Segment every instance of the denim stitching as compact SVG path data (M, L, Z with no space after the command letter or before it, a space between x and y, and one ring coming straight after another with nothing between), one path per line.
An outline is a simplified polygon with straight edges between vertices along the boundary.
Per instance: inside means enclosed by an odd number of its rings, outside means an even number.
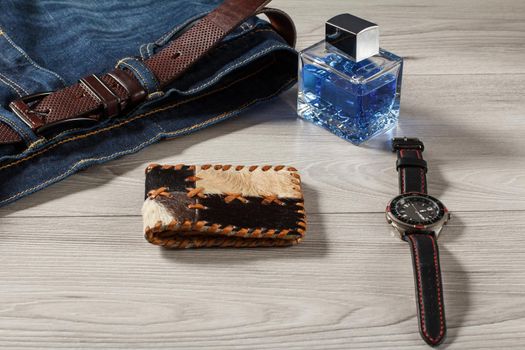
M211 11L206 11L201 13L200 13L188 19L183 23L166 33L154 42L157 45L161 46L165 45L168 40L176 33L186 27L200 18L204 17L206 14L210 12Z
M274 32L274 30L270 28L258 28L260 29L253 30L247 33L243 33L235 38L238 39L242 37L244 39L253 34L255 34L261 32ZM216 47L217 51L219 49L223 49L233 45L237 43L233 40L229 40L227 41L223 41L220 45Z
M54 76L60 80L65 88L67 84L66 84L65 80L56 73L40 66L33 60L17 45L13 42L9 36L5 32L0 30L3 33L0 36L4 37L9 44L21 54L22 54L30 64L36 68Z
M240 29L244 32L249 30L253 27L252 26L250 23L246 22L245 22L241 25Z
M38 152L34 154L14 162L6 165L0 168L0 170L7 168L20 163L24 161L32 158L45 152L51 148L47 148L42 152ZM224 76L224 74L220 74L210 81L187 92L188 94L194 91L211 85L219 79ZM269 48L263 51L264 52L268 51L274 48L283 48L287 49L289 47L282 45L274 45ZM258 29L248 34L250 34L262 31L273 31L270 29ZM259 54L244 60L241 64L261 55ZM110 127L99 129L94 131L96 135L98 130L101 132L108 128L112 128ZM63 132L52 139L47 141L53 141L60 137ZM193 99L189 99L181 102L181 104L193 101ZM79 130L82 128L78 128L77 129L67 130L63 133ZM72 141L76 139L74 136L73 139L67 139L62 141ZM212 93L222 90L220 89L209 92ZM158 109L151 112L162 111L162 109ZM233 70L233 67L226 71L229 72ZM59 141L58 144L61 144L66 142ZM225 44L220 47L224 47L230 44ZM239 79L233 83L235 83L243 79ZM30 145L37 144L40 142L36 142ZM130 122L136 119L129 119ZM171 107L178 106L176 104ZM115 127L119 127L122 125L118 125ZM259 71L257 71L252 74L255 74ZM206 93L203 97L208 95ZM145 116L144 114L138 116ZM252 76L251 74L246 77ZM117 67L120 62L117 63ZM234 67L236 67L240 64L238 64ZM125 58L120 61L127 59ZM224 87L227 88L228 86Z
M138 69L128 63L124 61L119 61L118 65L123 65L127 67L137 74L145 87L148 92L149 90L149 86L146 80L143 76Z
M80 128L75 128L66 130L58 134L50 140L56 139L61 137L65 134L74 132L77 131L84 130L87 128L78 127Z
M163 134L167 133L165 129L160 125L158 123L154 122L155 125L161 130Z
M5 74L0 73L0 80L4 82L7 85L15 90L17 94L21 97L25 94L25 95L29 95L29 93L23 88L18 84L4 75Z
M155 139L160 139L161 136L177 136L198 128L202 128L208 125L222 120L223 119L227 119L232 112L239 112L258 102L272 98L276 96L281 92L283 88L280 88L275 93L263 98L259 98L252 101L241 106L237 109L223 113L198 124L167 133L160 133L148 140L133 148L123 151L117 152L107 156L98 158L91 158L83 159L74 164L69 170L56 177L49 180L41 184L20 192L0 202L1 205L25 194L26 193L46 187L46 185L54 182L66 177L74 172L77 166L88 161L102 161L106 159L111 159L118 156L133 153L138 151L147 144L155 141ZM287 83L283 84L284 88L296 78L292 78Z
M29 150L33 148L38 146L39 144L44 143L46 142L45 138L42 137L37 139L28 146L27 150Z
M171 37L177 32L187 25L194 21L192 20L189 21L181 25L177 26L168 32L166 33L154 42L154 44L161 46L166 44L166 41L168 41L170 37Z
M126 120L118 124L113 125L92 131L87 134L79 135L72 138L66 139L61 141L57 141L57 144L51 145L47 148L43 150L27 156L4 166L0 167L0 171L4 169L15 165L32 158L36 156L46 152L51 149L55 147L55 145L64 143L69 141L73 141L79 137L86 135L96 134L103 131L111 129L114 127L119 127L124 124L126 124ZM221 90L230 86L229 85L221 89L217 89L201 96L203 97ZM232 83L233 84L239 81L249 77L259 72L261 70L257 70L257 71L247 76ZM182 104L193 101L194 99L200 97L193 97L179 103ZM62 133L46 141L51 142L56 140L60 137ZM288 47L283 45L275 45L271 47L279 48L283 48L288 49ZM180 104L176 104L165 107L167 109L178 106ZM160 109L153 110L149 112L154 113L158 111L160 112L166 109ZM149 115L149 113L144 113L136 117L144 117ZM259 31L272 31L267 29L261 29L253 32L252 33ZM69 132L82 129L80 128L69 130L64 132ZM39 144L41 142L34 142L31 146ZM134 121L136 119L134 118L128 120L128 122ZM224 44L222 47L228 46L230 44ZM193 91L197 88L190 90Z
M187 91L186 90L186 94L190 94L194 92L212 85L228 73L229 73L241 65L247 62L259 57L276 48L288 48L287 46L281 45L274 45L260 52L255 55L248 58L230 67L216 76L211 80L204 84ZM168 37L176 32L175 29L161 37L157 42L162 42ZM257 29L247 34L251 34L262 32L273 32L273 29ZM134 70L140 77L146 86L147 90L149 90L146 82L142 75L136 70ZM231 43L225 43L222 45L217 47L216 49L221 49L233 44ZM120 64L130 65L125 63L126 58L121 60L117 63L117 67ZM147 50L155 45L151 44L147 44ZM147 52L151 57L154 53L152 48L151 53ZM252 26L245 22L243 25L247 24L251 30ZM148 97L159 91L158 89L153 93L151 93ZM176 28L179 29L186 26L180 26Z
M223 71L222 71L211 80L204 84L187 91L185 93L189 94L193 92L207 87L211 85L227 74L234 70L234 69L247 62L259 57L276 48L288 48L288 46L282 45L274 45L270 47L236 64ZM247 34L251 34L262 32L273 32L273 29L257 29ZM225 43L222 45L217 47L216 49L222 49L234 43ZM120 64L124 64L129 65L124 62L125 58L117 63L117 67ZM135 70L140 76L146 85L145 79L142 76L138 71ZM253 26L250 24L245 22L243 25L245 24L251 29ZM158 91L158 89L153 93L149 95L151 95ZM163 35L167 37L167 34ZM149 46L152 44L148 44L148 48ZM153 53L151 51L151 56Z
M14 80L9 78L4 74L0 74L5 80L7 80L23 92L24 94L29 95L29 92L25 89L19 84L14 81Z
M11 88L19 97L22 97L23 95L17 88L12 85L7 81L1 78L3 77L0 74L0 82L4 83L7 87Z
M222 91L234 85L239 82L247 79L265 69L270 65L274 63L274 60L268 64L260 68L252 73L245 76L222 87L209 92L202 95L191 97L185 100L173 104L158 108L122 121L118 123L99 129L94 130L90 132L61 140L56 143L49 146L28 156L2 166L0 166L0 171L19 164L42 154L62 144L79 139L85 138L99 133L117 128L139 119L152 115L158 112L166 111L189 102L203 98L217 92Z
M148 58L154 55L154 49L155 45L153 43L149 43L148 45L147 43L146 49L148 57Z
M198 91L203 89L215 83L227 74L240 66L261 56L274 49L279 48L289 48L284 45L274 45L246 59L230 67L216 75L214 78L203 84L185 92L187 94L191 94Z
M139 49L139 52L142 58L144 59L146 58L143 52L143 51L147 45L146 44L142 44Z
M162 91L155 91L155 92L148 94L147 99L148 100L150 100L158 97L162 97L165 93Z
M125 61L127 59L122 59L124 60L120 60L117 64L117 66L122 65L126 66L138 75L140 80L144 83L143 84L149 94L150 88L148 82L136 67L133 66ZM152 93L158 92L159 90L159 84L155 84L156 89ZM156 80L156 76L152 75L152 78ZM146 69L148 69L147 66Z
M6 124L16 131L16 132L22 136L27 140L31 140L31 137L22 129L17 125L7 118L1 115L0 116L0 121L4 122Z
M139 52L142 58L145 59L152 56L154 53L154 46L163 46L166 42L167 39L173 35L178 31L195 21L199 18L204 16L207 12L204 13L197 15L189 19L184 23L172 29L168 32L164 34L158 39L151 43L142 44L139 49Z
M117 61L114 67L115 69L120 67L119 66L119 65L124 62L128 60L132 60L136 58L135 57L131 57L127 56L129 57L125 57Z
M222 78L226 73L230 73L232 71L236 68L245 63L253 60L259 57L276 48L283 48L288 49L289 47L281 44L277 44L270 47L240 62L239 62L232 66L221 72L210 80L203 84L193 88L184 92L186 94L191 94L198 91L208 87L208 86L212 85ZM249 35L260 32L273 32L273 29L258 29L246 34ZM226 48L234 43L223 43L222 45L217 47L217 50Z

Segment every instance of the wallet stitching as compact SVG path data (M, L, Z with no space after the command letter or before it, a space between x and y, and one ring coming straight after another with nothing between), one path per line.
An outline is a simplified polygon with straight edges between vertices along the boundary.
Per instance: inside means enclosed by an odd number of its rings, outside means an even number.
M213 246L220 241L219 246L257 246L260 242L268 245L288 245L300 242L304 236L306 228L306 221L303 200L294 204L299 208L295 211L302 215L294 228L280 230L259 228L235 228L231 225L223 226L217 223L208 223L201 221L193 222L184 218L181 222L174 220L168 224L158 221L153 228L147 226L145 230L146 239L152 243L168 247L187 248L192 242L194 247L207 246ZM223 235L224 241L217 237L212 237L199 241L192 237L169 239L162 239L155 236L155 234L166 230L175 232L194 231L201 233ZM300 181L300 176L295 168L282 165L274 166L267 165L259 167L264 171L279 171L286 169L292 178L293 189L302 197ZM146 173L156 168L180 170L185 166L183 164L171 165L150 164L146 169ZM202 193L203 188L196 188L196 181L193 186L186 189L189 198L206 196ZM205 171L213 166L215 170L226 171L233 167L229 165L216 165L206 164L199 167ZM148 199L155 199L149 195L164 195L166 188L161 188L148 192ZM245 199L239 194L225 193L231 201ZM189 209L198 210L207 210L202 204L197 203ZM298 232L299 237L292 239L284 238L292 231ZM239 240L254 239L256 241L231 243L232 237ZM261 197L263 202L276 202L272 196ZM235 167L232 171L240 171L246 167L241 165ZM260 166L255 165L247 168L251 173ZM191 181L198 178L195 174L185 179ZM195 170L196 166L189 166L188 170ZM263 241L267 239L273 240L273 244Z

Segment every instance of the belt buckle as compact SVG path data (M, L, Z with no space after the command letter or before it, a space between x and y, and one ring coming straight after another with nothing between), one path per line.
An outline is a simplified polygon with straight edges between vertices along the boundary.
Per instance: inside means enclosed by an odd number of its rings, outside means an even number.
M92 123L96 120L92 118L81 116L74 118L61 120L50 123L46 123L44 119L47 113L32 110L31 108L33 104L54 93L54 91L50 91L46 92L41 92L25 96L13 101L9 104L10 110L14 113L38 135L41 136L55 129L55 127L65 125L63 124L83 123L88 122Z
M42 92L24 96L10 103L9 106L12 112L13 112L26 124L34 131L36 132L45 124L40 115L36 112L31 110L31 105L35 102L40 100L54 92L51 91L49 92Z

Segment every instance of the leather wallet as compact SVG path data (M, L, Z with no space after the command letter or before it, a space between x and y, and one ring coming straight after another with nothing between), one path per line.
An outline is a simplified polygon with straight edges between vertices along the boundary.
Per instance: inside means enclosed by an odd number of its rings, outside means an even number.
M295 168L281 165L275 166L189 165L165 165L151 164L146 168L145 201L142 209L145 237L150 243L169 248L232 247L257 247L288 246L301 242L306 230L306 222L300 176Z

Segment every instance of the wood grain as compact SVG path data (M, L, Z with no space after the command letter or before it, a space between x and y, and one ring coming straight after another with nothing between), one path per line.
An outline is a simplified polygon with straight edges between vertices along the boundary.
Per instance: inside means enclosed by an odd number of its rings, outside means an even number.
M395 159L387 147L388 134L363 147L356 147L320 128L297 119L295 112L295 89L273 103L257 109L246 115L185 137L155 145L140 153L90 169L59 184L5 208L0 208L0 214L20 216L35 215L41 216L56 215L57 201L69 209L60 215L117 215L137 214L143 194L144 169L149 162L199 164L214 162L224 164L289 164L299 168L310 192L316 192L323 212L380 211L397 186L397 177L393 166ZM440 195L452 210L525 210L525 139L520 131L524 130L525 110L525 76L505 76L505 84L495 75L441 76L428 76L407 76L404 81L400 127L394 133L402 135L418 135L427 145L425 156L430 165L429 180L432 193ZM103 195L104 206L93 205L92 198Z
M290 249L164 251L146 243L140 235L140 217L27 218L21 228L19 218L5 219L0 232L3 238L0 243L3 268L0 273L3 284L1 291L0 346L51 348L75 346L98 348L163 348L272 349L276 348L311 349L384 348L393 349L424 348L417 332L411 265L407 244L391 237L382 214L314 214L310 216L310 233L304 244ZM449 331L450 348L477 348L480 341L488 348L497 348L504 340L510 349L525 331L524 285L521 266L512 262L525 260L524 239L519 233L520 215L503 211L496 222L488 218L480 219L478 213L458 213L440 240ZM514 229L498 230L503 222Z
M137 154L83 171L52 187L0 209L0 349L427 349L418 334L410 256L407 244L390 236L382 208L397 191L394 155L386 148L387 134L362 147L356 147L311 124L297 120L295 113L295 90L238 118L190 135L155 145ZM406 57L400 126L392 134L419 136L425 143L430 193L440 197L453 212L453 219L440 238L440 244L449 335L443 349L522 349L525 338L525 236L522 232L525 207L525 4L522 0L366 1L327 0L323 2L292 0L275 0L271 5L288 11L298 23L300 49L321 39L325 19L347 11L381 24L382 46ZM143 198L143 169L149 163L289 164L298 167L302 175L310 226L304 244L288 249L165 251L149 244L142 238L140 210Z

